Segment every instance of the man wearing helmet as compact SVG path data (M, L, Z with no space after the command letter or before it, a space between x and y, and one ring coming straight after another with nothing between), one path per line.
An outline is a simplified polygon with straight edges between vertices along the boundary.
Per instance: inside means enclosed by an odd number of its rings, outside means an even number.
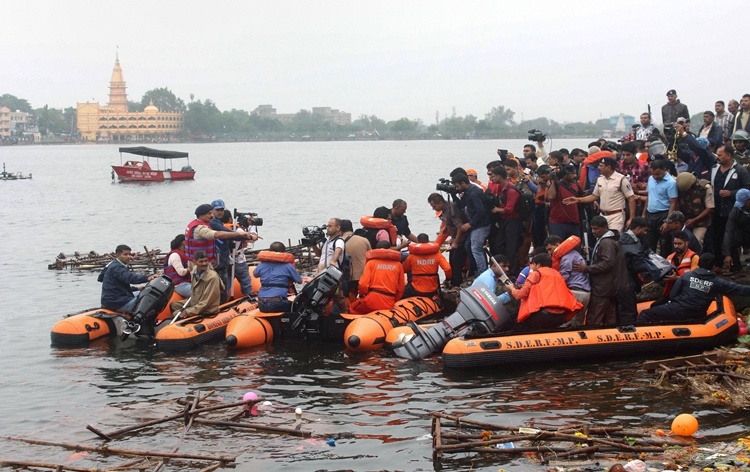
M747 131L741 130L737 130L731 137L732 143L735 149L734 159L742 165L746 167L750 167L750 148L749 143L750 135Z

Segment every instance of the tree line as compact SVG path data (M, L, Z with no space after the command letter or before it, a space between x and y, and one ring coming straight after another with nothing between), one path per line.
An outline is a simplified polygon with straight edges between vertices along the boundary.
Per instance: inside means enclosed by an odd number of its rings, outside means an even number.
M183 140L240 141L306 139L316 140L333 139L485 139L493 138L525 139L529 129L538 129L555 137L600 137L603 131L612 128L608 118L587 122L562 123L543 117L515 122L515 112L502 106L493 107L482 118L472 115L460 116L454 111L450 116L436 117L435 123L427 124L421 120L403 117L397 120L386 121L374 115L362 115L347 125L334 124L307 110L300 110L287 122L283 123L276 119L254 115L247 111L238 109L220 110L212 99L197 100L191 95L188 103L177 97L167 87L148 90L138 102L129 101L129 112L141 111L152 102L161 111L184 112ZM33 108L28 100L5 94L0 97L0 105L31 114L43 136L52 133L59 135L76 134L76 110L73 106L61 110L47 107ZM696 131L703 121L694 123Z

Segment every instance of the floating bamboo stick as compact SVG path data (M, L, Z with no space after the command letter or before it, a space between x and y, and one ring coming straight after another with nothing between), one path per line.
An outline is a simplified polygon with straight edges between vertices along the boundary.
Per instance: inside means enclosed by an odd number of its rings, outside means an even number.
M233 427L245 429L249 429L261 431L281 433L295 436L308 437L312 435L312 433L308 431L304 431L291 428L278 427L269 425L254 424L234 422L206 420L198 418L193 422L200 424L219 426Z
M0 439L4 439L38 445L57 446L68 449L92 452L98 452L106 454L111 454L131 456L152 457L163 457L205 461L234 462L237 456L220 456L180 453L171 453L155 451L143 451L127 449L113 448L106 446L87 446L83 445L59 442L40 440L20 437L0 436Z

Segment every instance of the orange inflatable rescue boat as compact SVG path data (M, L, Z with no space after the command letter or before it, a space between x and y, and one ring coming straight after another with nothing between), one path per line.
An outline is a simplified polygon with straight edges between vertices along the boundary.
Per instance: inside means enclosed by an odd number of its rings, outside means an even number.
M424 297L412 297L395 302L394 308L387 310L380 310L363 315L349 314L342 315L343 318L351 321L347 327L344 336L344 341L347 348L353 351L371 351L383 348L387 334L395 327L401 326L409 322L415 322L437 313L441 310L439 302L435 299Z
M708 308L706 318L701 321L614 327L576 327L552 331L528 332L505 332L500 334L466 335L449 339L442 350L443 367L454 369L470 369L500 366L514 366L537 365L563 361L639 356L650 354L661 355L676 355L698 352L734 342L738 336L739 324L733 303L726 297L721 297ZM398 352L402 345L411 341L417 330L424 334L439 324L411 324L396 328L389 333L386 342ZM649 307L652 301L637 304L639 312Z

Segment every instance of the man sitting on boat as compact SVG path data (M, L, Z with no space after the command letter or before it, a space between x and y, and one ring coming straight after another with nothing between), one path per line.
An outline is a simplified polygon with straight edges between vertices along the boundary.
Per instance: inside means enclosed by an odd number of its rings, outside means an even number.
M670 294L670 302L644 310L637 319L637 324L646 324L668 322L685 322L704 318L711 303L719 295L729 295L750 296L750 286L736 284L719 277L711 270L714 266L715 256L710 253L705 253L700 256L698 269L685 273L675 283Z
M207 254L203 251L198 251L195 255L194 261L195 265L191 273L191 287L190 298L186 301L175 301L170 305L173 315L181 311L181 317L185 318L189 316L209 316L214 315L219 312L220 298L220 293L224 290L224 286L219 276L210 264Z
M396 301L402 298L404 291L404 271L400 260L401 256L400 251L390 249L390 243L386 241L379 241L375 250L368 251L366 256L367 260L364 273L358 284L359 298L350 305L350 313L365 314L378 310L387 310L393 308Z
M552 269L552 257L546 253L534 255L531 265L531 272L521 288L512 290L513 297L521 301L517 322L517 330L533 330L557 328L574 316L577 311L581 309L582 304L576 300L558 271Z
M440 251L440 246L435 243L430 243L428 234L420 233L417 237L417 244L409 244L410 255L402 263L405 272L408 276L409 280L404 293L404 297L419 296L432 297L437 295L440 287L440 282L438 270L442 269L447 280L452 276L451 266Z
M291 308L291 303L288 299L289 284L294 282L301 284L302 280L294 265L294 256L286 251L285 245L280 242L273 242L270 246L268 251L261 251L258 255L258 259L262 262L253 270L253 276L260 279L261 287L258 293L258 306L261 312L267 313L280 312L288 312Z
M116 247L115 254L115 259L106 266L98 277L98 281L102 283L101 302L102 307L114 311L130 314L135 304L136 296L139 292L134 293L131 285L137 285L144 284L158 277L158 273L150 276L134 273L127 267L133 257L131 253L131 248L126 245L122 244Z

